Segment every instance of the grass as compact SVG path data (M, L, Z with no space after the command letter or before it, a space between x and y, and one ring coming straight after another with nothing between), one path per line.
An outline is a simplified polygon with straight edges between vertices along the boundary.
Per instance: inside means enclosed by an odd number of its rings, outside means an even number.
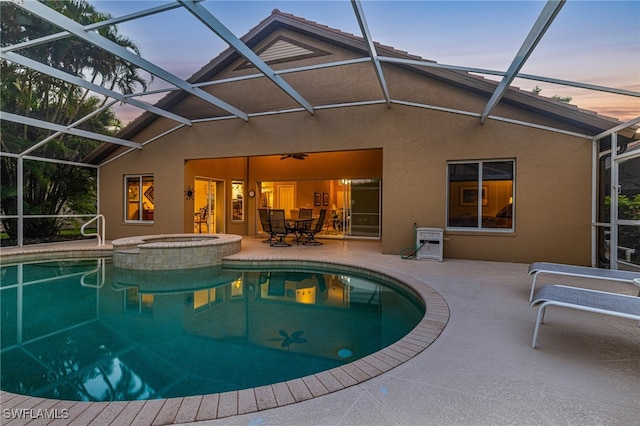
M63 229L58 236L55 236L32 239L25 238L24 244L26 245L42 243L69 241L88 238L95 238L93 237L86 237L82 235L79 229ZM4 247L17 246L17 240L12 238L5 232L0 232L0 246ZM85 231L89 233L95 233L97 229L86 229Z

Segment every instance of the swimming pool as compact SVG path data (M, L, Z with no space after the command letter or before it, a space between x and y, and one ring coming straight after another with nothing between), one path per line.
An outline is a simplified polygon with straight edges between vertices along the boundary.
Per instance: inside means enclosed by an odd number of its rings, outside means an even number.
M390 345L409 333L424 316L424 304L407 290L383 284L379 278L350 269L307 266L250 269L236 265L232 268L220 266L177 271L136 271L114 268L109 258L31 263L2 267L2 381L2 391L60 399L96 401L151 399L215 393L256 387L306 376L350 363Z

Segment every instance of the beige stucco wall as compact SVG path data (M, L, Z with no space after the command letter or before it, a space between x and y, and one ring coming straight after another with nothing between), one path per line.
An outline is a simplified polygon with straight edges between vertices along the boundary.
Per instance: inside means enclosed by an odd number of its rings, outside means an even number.
M108 221L107 230L109 239L133 235L184 232L192 228L192 207L183 192L195 175L227 179L243 179L246 175L246 162L241 159L203 162L197 168L195 158L215 158L300 152L333 151L382 148L382 159L372 159L382 166L382 238L384 253L399 253L401 248L412 245L414 223L429 227L444 227L446 222L446 163L453 160L516 159L515 233L446 232L444 257L522 262L541 260L585 264L589 263L590 211L590 166L591 144L586 140L538 129L493 121L480 126L478 118L395 105L388 110L384 105L319 111L314 115L299 113L253 118L247 123L237 120L199 124L173 133L101 168L101 209ZM154 173L156 206L154 225L123 224L123 175L139 173ZM302 169L313 159L312 155L303 161L278 162L272 166L261 165L250 171L247 190L260 180L288 180L302 175ZM325 174L315 178L358 177L373 173L362 167L367 161L329 161ZM255 200L248 200L246 225L228 225L227 232L255 235Z
M458 116L455 121L439 120L439 125L423 123L426 136L414 135L404 144L397 144L384 149L384 204L383 229L393 231L384 233L385 248L392 252L413 236L412 223L428 227L446 227L446 163L453 160L516 159L515 198L515 233L447 232L444 247L444 257L523 262L541 260L585 264L589 263L590 201L590 143L585 140L524 127L495 122L480 126L475 118Z
M414 244L414 223L427 227L446 227L446 161L500 159L514 159L516 163L515 200L515 233L447 232L444 247L444 257L519 262L550 261L588 265L590 261L591 144L587 139L523 125L489 119L483 125L476 116L394 104L389 108L384 104L346 107L251 117L248 122L238 119L203 122L180 128L100 168L100 209L107 219L107 238L113 239L131 235L188 232L193 228L193 202L185 199L184 191L197 175L227 180L226 202L230 203L231 179L244 179L247 184L245 193L262 180L328 179L378 177L382 178L382 245L384 253L399 254L401 249ZM313 105L383 98L370 62L350 66L287 74L284 78ZM487 97L386 63L384 70L392 98L457 110L481 112L487 101ZM300 106L265 78L204 87L207 91L248 112L276 110ZM123 220L123 175L153 173L155 180L155 215L153 224L125 224ZM580 132L568 124L519 108L503 101L493 110L492 115ZM334 56L274 65L275 69L357 57L355 53L287 31L287 35L332 52ZM217 110L203 101L189 97L172 111L190 117L209 116ZM226 233L256 234L255 199L247 199L245 223L226 223ZM161 117L135 136L134 140L144 142L177 124ZM279 161L277 156L262 160L257 157L300 152L311 153L304 161ZM239 60L215 77L222 78L255 73L255 69L236 70ZM314 153L335 153L322 157L323 164L314 166ZM348 157L340 153L345 151L361 151Z

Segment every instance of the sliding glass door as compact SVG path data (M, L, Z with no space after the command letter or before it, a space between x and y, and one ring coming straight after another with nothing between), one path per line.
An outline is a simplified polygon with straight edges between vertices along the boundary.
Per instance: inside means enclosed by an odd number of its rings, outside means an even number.
M349 195L349 204L351 207L351 217L348 235L352 236L380 238L380 180L376 179L360 179L358 180L351 180Z
M197 177L194 183L194 233L225 233L224 221L225 215L224 204L224 181L207 178Z
M284 209L287 217L293 217L300 208L312 209L314 218L319 216L321 210L327 210L324 227L319 236L329 238L358 237L380 238L381 232L381 179L338 179L336 180L307 180L272 182L259 182L260 194L257 204L260 208L271 208Z

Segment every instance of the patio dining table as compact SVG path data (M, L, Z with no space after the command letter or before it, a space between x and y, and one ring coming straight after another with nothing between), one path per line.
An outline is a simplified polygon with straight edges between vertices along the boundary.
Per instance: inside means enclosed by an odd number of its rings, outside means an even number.
M295 236L295 240L297 245L299 245L301 236L303 232L310 229L311 226L314 219L312 218L292 218L287 220L288 226L293 232Z

